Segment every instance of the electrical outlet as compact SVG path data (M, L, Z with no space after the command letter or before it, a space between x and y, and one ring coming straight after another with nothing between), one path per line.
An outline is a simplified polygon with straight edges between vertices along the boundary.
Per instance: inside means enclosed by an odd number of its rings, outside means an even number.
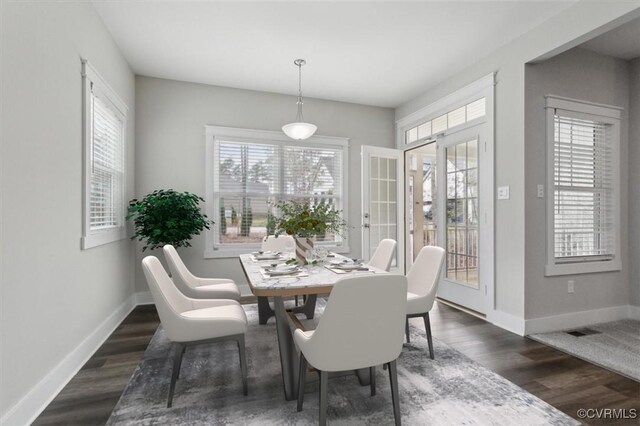
M509 199L510 197L509 190L509 186L500 186L502 187L498 187L498 199L504 200L505 199Z
M574 293L575 291L575 284L574 280L568 280L568 293Z
M537 198L544 198L544 186L542 185L537 185Z

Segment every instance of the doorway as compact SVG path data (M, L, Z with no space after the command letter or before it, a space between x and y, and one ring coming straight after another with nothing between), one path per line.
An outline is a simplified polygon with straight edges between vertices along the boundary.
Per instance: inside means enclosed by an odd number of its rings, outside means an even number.
M422 247L429 245L441 246L446 252L445 262L437 297L482 314L486 311L485 305L487 281L480 274L483 254L480 249L483 232L493 232L479 220L484 212L483 200L490 193L481 188L481 177L492 171L482 169L484 151L479 148L485 146L484 126L479 125L437 136L436 140L405 151L405 197L406 269L410 268ZM493 261L491 255L485 260Z

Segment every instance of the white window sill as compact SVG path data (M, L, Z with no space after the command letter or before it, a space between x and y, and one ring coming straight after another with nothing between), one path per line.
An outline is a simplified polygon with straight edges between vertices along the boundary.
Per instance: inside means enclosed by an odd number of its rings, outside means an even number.
M88 249L118 241L126 238L126 231L124 227L113 229L93 234L88 235L81 238L81 244L82 250Z
M560 264L549 264L545 266L545 276L555 276L568 275L592 273L604 272L619 271L623 268L620 260L611 260L609 261L587 262L583 262Z

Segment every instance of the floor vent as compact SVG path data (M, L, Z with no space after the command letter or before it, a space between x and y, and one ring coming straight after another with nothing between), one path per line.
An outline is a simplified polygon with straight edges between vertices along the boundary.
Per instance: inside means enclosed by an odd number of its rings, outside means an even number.
M566 332L566 333L576 337L588 336L589 335L600 334L601 332L599 331L587 328L584 328L575 330L569 331Z

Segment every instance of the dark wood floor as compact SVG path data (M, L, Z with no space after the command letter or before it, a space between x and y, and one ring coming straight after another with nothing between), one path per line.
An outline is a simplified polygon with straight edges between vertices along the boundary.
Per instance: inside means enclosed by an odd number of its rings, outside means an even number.
M640 383L629 379L536 342L513 334L475 317L439 303L430 314L434 336L576 419L578 409L634 409L640 414ZM159 321L154 306L138 306L125 320L104 344L38 418L33 425L101 425L106 422L158 325ZM584 424L639 425L638 419L616 420L581 420ZM419 318L415 320L414 326L420 326Z

